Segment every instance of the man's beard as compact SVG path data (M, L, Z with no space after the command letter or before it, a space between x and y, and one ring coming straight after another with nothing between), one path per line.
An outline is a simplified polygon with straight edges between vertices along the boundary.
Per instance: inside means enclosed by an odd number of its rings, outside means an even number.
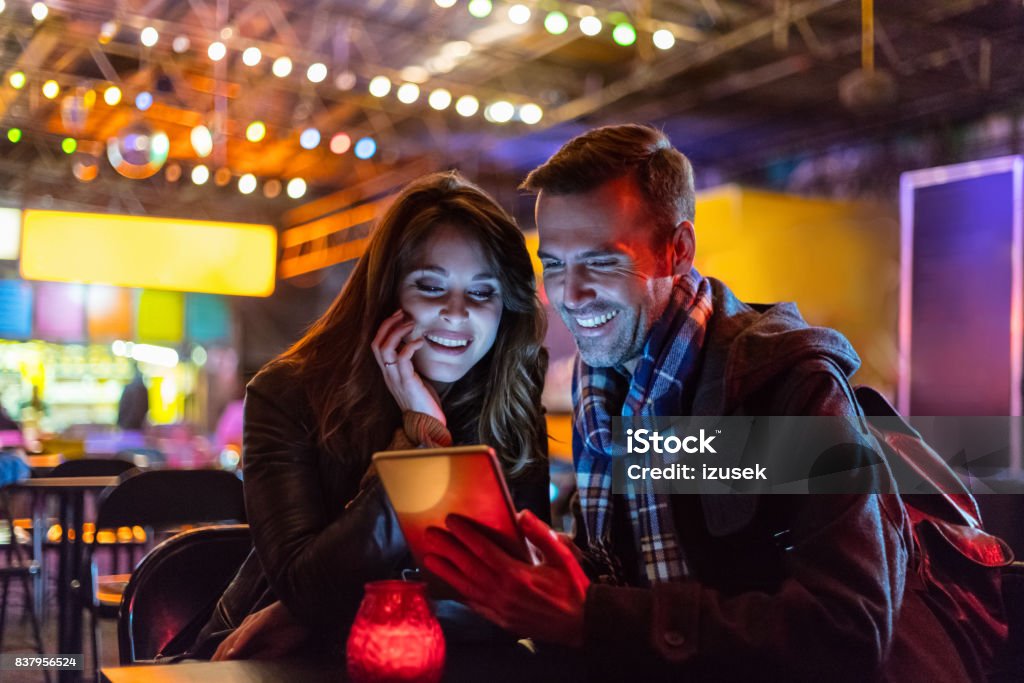
M646 341L648 322L645 315L635 309L617 309L618 313L613 320L605 324L615 324L618 330L614 337L601 336L596 338L573 336L583 362L590 367L611 367L621 365L639 356L642 352ZM576 329L575 318L580 316L572 314L560 307L559 312L570 331ZM588 313L588 316L599 315L610 312L598 310Z

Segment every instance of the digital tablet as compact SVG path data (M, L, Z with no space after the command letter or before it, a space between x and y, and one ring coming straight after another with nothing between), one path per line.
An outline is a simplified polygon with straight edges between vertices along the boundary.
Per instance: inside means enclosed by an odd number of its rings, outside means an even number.
M531 562L531 553L515 521L515 511L500 465L493 450L485 445L460 447L379 452L373 455L373 463L397 516L402 532L418 566L423 570L423 558L426 553L425 532L431 526L445 528L445 519L450 514L459 514L476 522L484 528L498 545L511 555L526 562Z

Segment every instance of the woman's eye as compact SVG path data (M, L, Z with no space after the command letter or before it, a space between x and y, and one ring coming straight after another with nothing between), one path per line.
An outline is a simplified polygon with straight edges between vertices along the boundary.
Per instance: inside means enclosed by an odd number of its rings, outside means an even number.
M473 291L468 291L469 296L477 300L482 301L487 301L493 298L497 293L493 290L477 290Z
M423 283L415 283L417 290L429 294L438 294L444 291L442 287L440 287Z

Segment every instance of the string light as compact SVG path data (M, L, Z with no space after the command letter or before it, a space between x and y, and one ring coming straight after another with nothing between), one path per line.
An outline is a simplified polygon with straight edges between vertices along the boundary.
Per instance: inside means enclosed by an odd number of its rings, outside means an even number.
M558 11L552 11L547 14L544 21L544 25L546 30L553 35L559 35L565 33L569 27L569 23L566 15Z
M51 100L56 98L60 92L60 85L54 80L47 80L42 87L42 93L44 97Z
M221 167L214 173L214 180L215 184L222 187L227 185L231 181L232 175L231 170L226 167Z
M636 32L633 26L626 22L621 22L614 27L612 35L615 42L622 46L631 46L636 40Z
M191 174L192 182L196 185L203 185L209 180L210 176L209 169L204 165L200 164L193 168Z
M384 97L391 91L391 81L385 76L376 76L370 82L368 88L371 95L380 98Z
M247 140L254 143L260 142L266 136L266 127L263 121L257 120L252 122L247 126L245 135Z
M106 104L110 106L116 106L121 101L122 95L121 90L116 86L112 85L105 90L103 97Z
M446 109L451 104L452 96L449 91L443 88L438 88L431 93L428 99L429 106L438 111Z
M182 172L181 166L177 163L173 162L168 164L165 171L165 177L168 182L175 183L181 178Z
M510 21L514 24L521 25L525 24L530 20L531 14L530 8L522 4L516 4L509 7L507 14Z
M505 123L511 120L515 112L514 106L510 103L504 100L500 100L489 105L485 110L485 118L490 121L496 123Z
M34 19L38 22L42 22L47 18L49 10L47 6L44 2L35 2L31 8L31 13Z
M275 60L272 66L272 71L273 75L279 78L287 77L292 72L292 61L286 56L282 56Z
M522 122L531 125L538 123L542 118L543 114L543 110L537 105L533 103L529 103L520 107L519 113L519 117Z
M16 89L22 89L25 85L27 81L26 75L20 71L15 71L9 75L9 82L12 88Z
M107 21L102 24L98 38L99 42L104 45L109 44L115 36L119 28L117 23L113 21Z
M357 158L365 160L370 158L376 153L377 145L374 139L370 137L365 137L356 142L354 149L354 153Z
M329 147L331 152L338 155L344 154L351 146L351 139L346 133L337 133L330 139Z
M310 127L302 131L300 135L300 146L305 149L310 150L314 149L320 144L321 138L320 132L315 128Z
M400 101L406 104L412 104L419 98L420 92L419 87L413 83L405 83L398 88L397 97Z
M243 51L242 60L246 66L253 67L259 64L262 58L262 54L259 48L255 46L250 46Z
M310 82L319 83L325 80L328 74L328 70L325 64L318 62L309 66L307 70L307 78Z
M293 199L300 199L306 192L307 186L305 181L301 178L294 178L289 180L286 187L286 191L288 196Z
M184 35L178 35L172 42L172 48L175 53L181 54L187 51L191 45L189 37Z
M275 198L281 193L281 182L276 179L270 179L264 183L263 189L263 193L266 198L271 199Z
M356 75L352 72L347 70L340 73L335 77L334 84L339 90L348 91L354 88L357 82Z
M74 138L68 137L62 140L61 144L61 148L64 153L70 155L74 153L77 149L77 142Z
M159 39L159 33L153 26L146 26L140 33L140 42L146 47L152 47L156 45Z
M603 25L600 19L595 16L587 16L580 19L579 26L581 32L588 36L596 36L601 32Z
M250 173L246 173L239 178L238 184L238 188L241 193L247 195L252 193L257 188L257 180L254 175Z
M456 0L434 0L436 5L440 7L445 9L453 7L456 3Z
M12 128L7 131L7 136L8 140L12 143L18 143L22 138L22 133L21 129L17 128Z
M674 34L670 31L666 29L661 29L654 32L652 39L654 45L661 50L670 50L675 44L676 40Z
M458 99L455 106L457 113L464 117L472 117L479 109L479 101L471 95L465 95Z
M470 14L475 17L481 19L489 16L493 8L491 0L470 0L467 8Z
M147 91L143 91L138 94L135 99L135 106L140 111L146 111L153 105L153 96Z
M227 50L225 44L219 41L214 41L209 45L207 53L210 59L215 62L222 60L226 55Z
M210 130L204 125L200 125L193 128L190 133L190 139L193 149L199 157L204 158L210 155L213 149L213 138Z

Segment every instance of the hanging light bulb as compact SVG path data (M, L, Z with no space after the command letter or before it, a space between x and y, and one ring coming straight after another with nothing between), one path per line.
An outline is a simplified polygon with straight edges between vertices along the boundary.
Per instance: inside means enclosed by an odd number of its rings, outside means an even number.
M300 146L305 149L310 150L316 148L319 144L321 140L321 133L315 128L310 127L302 131L300 135Z
M247 140L254 143L259 142L264 139L266 132L266 126L262 121L258 120L252 122L247 126L245 135Z
M428 99L428 103L434 110L444 110L451 104L452 96L450 92L443 88L438 88L431 93Z
M364 137L357 142L354 149L354 153L357 158L365 160L370 158L377 152L377 145L375 141L372 137Z
M181 54L187 51L191 45L189 37L184 35L180 35L175 37L172 43L172 48L175 53Z
M140 111L147 111L153 104L153 95L147 91L142 91L135 97L135 106Z
M331 152L338 155L344 154L351 146L351 139L346 133L336 133L331 139L329 146Z
M283 78L288 76L291 72L293 67L292 62L287 56L282 56L275 60L272 66L272 72L276 77Z
M537 123L542 119L543 111L540 106L533 103L528 103L519 108L519 117L521 121L529 125L533 125Z
M27 78L23 71L15 71L10 74L9 78L9 82L12 88L19 90L23 88L27 82Z
M301 178L293 178L287 183L286 190L288 196L293 199L301 198L305 193L307 189L306 182Z
M595 16L587 16L580 19L579 26L581 32L588 36L595 36L599 34L603 27L601 20Z
M191 175L192 182L197 185L203 185L209 180L210 176L209 169L204 165L201 164L193 168Z
M44 97L51 100L56 98L60 92L60 86L56 81L51 79L46 81L43 85L41 90Z
M464 117L471 117L479 110L479 101L471 95L465 95L458 99L455 106L457 112Z
M226 55L227 50L225 44L219 41L215 41L210 44L208 48L208 56L212 61L217 62L223 59Z
M121 101L122 95L121 90L116 86L111 85L104 92L103 98L105 103L110 106L116 106Z
M239 178L238 184L238 188L241 193L247 195L255 191L257 184L257 179L252 173L246 173Z
M140 33L140 42L146 47L152 47L156 45L159 39L159 33L153 26L146 26Z
M213 139L211 131L204 125L198 125L191 130L190 135L190 141L194 150L199 157L204 158L210 155L213 150Z
M49 10L47 5L43 2L35 2L31 8L31 13L34 19L38 22L42 22L47 18Z
M398 88L397 97L400 101L406 104L413 104L419 97L420 91L418 86L413 83L404 83Z
M246 66L253 67L259 64L262 58L262 54L259 48L255 46L250 46L243 51L242 60Z
M313 83L320 83L326 79L328 72L326 65L322 63L318 62L309 66L307 70L307 79Z
M652 41L655 46L656 47L662 50L670 50L675 44L676 40L674 34L669 30L665 29L661 29L654 32L652 36Z
M385 76L375 76L370 82L368 88L370 94L376 97L381 98L387 95L391 89L391 81Z
M531 10L526 5L520 4L514 4L508 10L507 15L509 19L513 24L520 25L526 24L529 20L531 16Z

